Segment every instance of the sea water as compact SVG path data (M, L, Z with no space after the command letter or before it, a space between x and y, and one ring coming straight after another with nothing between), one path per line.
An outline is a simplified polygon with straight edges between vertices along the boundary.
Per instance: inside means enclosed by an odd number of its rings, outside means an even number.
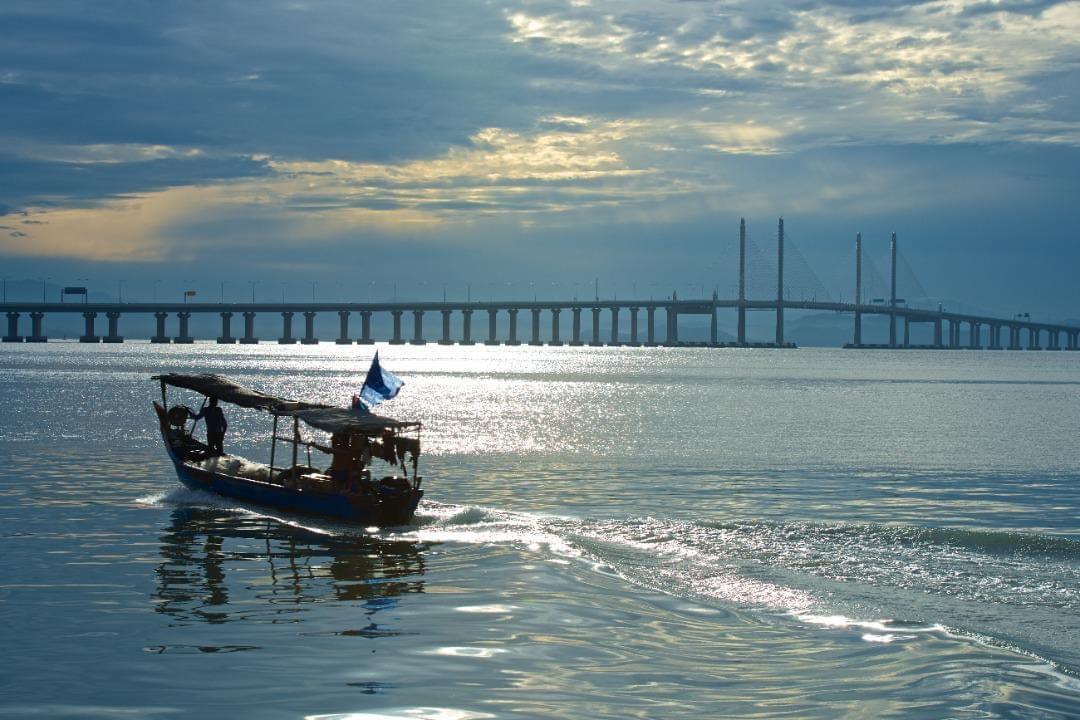
M1080 354L1064 352L890 351L381 346L381 361L407 382L400 396L380 407L387 415L424 421L424 498L413 526L366 528L251 506L181 488L164 453L150 402L160 394L154 372L214 372L277 395L344 405L359 387L374 349L360 346L178 346L49 344L0 346L0 718L395 718L1014 717L1080 717ZM227 450L258 461L269 456L270 418L257 411L228 408Z

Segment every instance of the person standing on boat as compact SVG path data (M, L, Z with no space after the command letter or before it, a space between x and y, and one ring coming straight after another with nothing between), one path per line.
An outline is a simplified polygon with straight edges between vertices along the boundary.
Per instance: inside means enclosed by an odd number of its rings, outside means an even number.
M223 440L228 426L223 411L218 405L217 397L211 397L207 406L194 415L194 419L205 419L206 425L207 444L212 452L217 455L223 455Z

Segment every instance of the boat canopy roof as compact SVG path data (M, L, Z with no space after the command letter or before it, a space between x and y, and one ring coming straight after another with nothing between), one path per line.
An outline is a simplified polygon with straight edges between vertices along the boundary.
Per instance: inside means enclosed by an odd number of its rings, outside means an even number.
M372 414L366 408L344 409L318 403L312 403L281 398L248 388L221 376L213 374L189 374L169 373L151 377L166 385L188 389L209 397L245 408L262 409L277 415L294 416L311 426L332 433L355 431L367 433L376 433L388 429L400 429L420 426L419 422L400 421Z

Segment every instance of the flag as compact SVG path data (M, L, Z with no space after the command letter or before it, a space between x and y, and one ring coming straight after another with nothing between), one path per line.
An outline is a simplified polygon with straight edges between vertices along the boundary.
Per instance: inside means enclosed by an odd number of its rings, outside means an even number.
M383 401L394 398L404 384L399 378L382 368L379 362L378 352L376 352L364 383L360 392L360 398L370 407Z

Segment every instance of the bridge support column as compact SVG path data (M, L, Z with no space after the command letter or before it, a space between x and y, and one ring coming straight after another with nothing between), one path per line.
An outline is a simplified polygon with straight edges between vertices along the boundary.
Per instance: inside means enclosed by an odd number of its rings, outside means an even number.
M1011 350L1018 350L1022 349L1020 345L1020 327L1011 325L1009 327L1009 337L1010 339L1008 349Z
M446 309L440 311L442 315L442 336L438 343L441 345L452 345L453 343L450 336L451 312L453 311Z
M647 308L647 333L646 346L656 346L655 335L655 306L651 306Z
M987 349L994 350L1001 350L1000 339L1000 332L1001 326L996 324L988 324L988 340Z
M463 333L461 345L473 345L474 343L471 337L471 316L474 310L468 309L462 310L463 318Z
M942 319L939 317L934 319L934 334L933 341L934 347L939 349L942 348Z
M903 348L910 348L910 318L906 314L903 318Z
M1048 339L1047 350L1057 351L1061 349L1059 341L1059 330L1048 330Z
M948 345L950 349L955 349L959 347L959 322L953 318L948 321L949 339L949 343Z
M599 323L601 308L595 307L591 308L592 314L592 339L589 346L603 346L600 337Z
M509 318L509 336L506 344L512 346L521 345L517 337L517 320L518 308L511 308L508 310Z
M1067 345L1067 350L1074 351L1078 349L1077 337L1078 333L1074 331L1066 331Z
M401 334L401 317L404 311L400 310L392 310L391 312L393 320L393 332L390 344L394 345L405 344Z
M303 314L305 322L305 332L303 337L301 340L301 344L318 344L319 340L314 336L314 320L317 313L313 311L305 311Z
M336 344L341 345L351 344L352 342L348 334L348 329L350 312L346 310L338 311L340 328L339 329L339 336L335 341Z
M8 330L6 335L2 338L2 342L22 342L23 338L18 335L18 320L20 316L20 313L13 311L9 311L6 313L8 324Z
M969 346L972 349L981 349L981 324L975 321L970 321Z
M580 346L583 344L581 340L581 308L572 308L572 312L573 316L572 321L572 340L570 344L572 346Z
M551 337L550 345L555 346L560 346L563 344L560 339L560 308L552 308L551 311L552 316Z
M371 323L372 311L368 310L361 311L361 337L357 340L358 344L375 344L371 334Z
M283 311L281 313L283 325L282 326L282 335L278 340L278 344L295 344L296 340L292 335L292 320L294 313L291 311Z
M635 347L639 347L640 345L638 334L638 321L639 307L632 307L629 309L630 317L630 346Z
M619 308L613 306L611 309L611 337L610 346L617 346L621 345L619 338Z
M740 299L737 312L737 337L736 341L738 346L744 346L747 344L746 337L746 313L745 300ZM856 314L857 321L856 330L856 344L860 343L859 336L860 338L858 319L858 314Z
M189 311L181 311L176 314L179 320L179 332L178 336L174 337L174 343L181 344L192 344L194 341L189 332L189 321L191 314Z
M499 344L497 338L497 309L488 309L489 319L489 337L485 344L493 346Z
M532 318L531 316L532 324L531 326L532 334L529 344L534 346L538 346L543 344L540 339L540 314L541 310L538 308L532 308L531 310Z
M676 308L670 305L666 309L667 316L666 339L665 346L676 346L678 343L678 333L677 318L678 316Z
M854 321L853 346L857 348L862 346L862 313L857 310L854 313ZM745 344L745 340L740 340L739 342L740 346Z
M38 311L30 312L31 324L31 335L25 338L25 342L32 343L42 343L47 342L47 337L43 333L42 321L45 313Z
M162 344L172 342L166 333L166 321L169 314L163 311L159 311L154 313L156 324L156 330L155 335L151 337L151 343L158 344Z
M717 299L715 291L713 294L713 306L710 315L710 345L714 347L718 345L718 325L717 312L715 304Z
M779 298L777 301L776 316L776 326L775 343L777 347L782 347L785 341L784 334L784 314L783 310L784 304ZM895 339L894 337L893 347L895 347Z
M1028 327L1029 338L1028 349L1031 350L1036 350L1041 349L1040 344L1040 330L1034 327Z
M117 311L108 311L106 315L108 322L108 334L102 338L102 342L107 343L123 343L123 337L119 335L118 327L118 323L121 313Z
M87 311L82 313L85 325L84 334L78 339L82 343L96 343L100 342L100 337L95 334L95 320L98 314L93 311Z
M414 320L414 335L411 344L416 345L425 345L426 341L423 336L423 321L424 311L420 310L413 310Z
M240 340L240 344L258 344L259 340L254 331L254 323L256 315L255 311L246 311L242 313L244 320L244 334Z
M221 322L221 334L217 339L217 344L231 344L236 342L236 338L231 336L231 319L234 313L226 311L220 312Z

